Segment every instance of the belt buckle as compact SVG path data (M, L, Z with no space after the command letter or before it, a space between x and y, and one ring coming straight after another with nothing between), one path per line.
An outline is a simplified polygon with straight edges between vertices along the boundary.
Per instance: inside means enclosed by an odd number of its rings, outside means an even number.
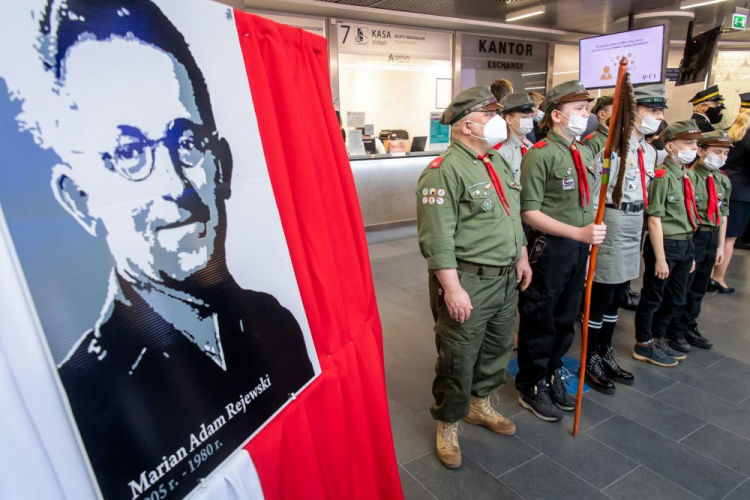
M482 276L483 275L484 267L483 265L479 265L477 270L477 274L478 276Z

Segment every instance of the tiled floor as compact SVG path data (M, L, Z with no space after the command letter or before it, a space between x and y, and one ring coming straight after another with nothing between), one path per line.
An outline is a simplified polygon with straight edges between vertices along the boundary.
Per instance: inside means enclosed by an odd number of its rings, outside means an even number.
M418 250L414 226L368 233L371 259L383 328L386 373L393 433L404 492L407 499L598 499L750 499L750 295L750 252L737 250L727 280L738 289L733 295L707 294L700 323L716 347L709 351L695 350L675 369L658 368L631 360L634 312L621 311L614 344L620 350L620 362L637 376L633 387L619 386L614 397L591 391L585 395L580 437L571 437L573 416L566 416L561 423L545 423L519 407L512 380L499 390L497 410L515 420L518 430L514 437L501 437L486 429L464 424L460 439L464 462L459 470L448 470L438 462L434 449L436 426L427 409L432 402L431 385L436 357L427 294L426 265ZM577 357L579 344L577 340L569 354Z

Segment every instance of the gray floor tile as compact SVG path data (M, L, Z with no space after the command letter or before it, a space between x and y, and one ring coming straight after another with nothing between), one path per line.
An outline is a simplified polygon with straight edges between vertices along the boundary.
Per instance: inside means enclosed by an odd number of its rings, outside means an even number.
M655 396L661 401L678 408L699 418L746 438L750 440L750 410L746 409L700 391L696 391L682 384L678 384Z
M685 361L687 364L696 365L700 367L705 368L715 364L721 360L726 358L726 356L711 349L703 349L692 347Z
M750 441L710 424L708 424L680 442L704 455L709 457L722 464L745 475L750 477Z
M622 368L632 373L635 377L634 384L629 388L650 396L659 392L676 383L674 380L664 376L663 374L650 370L644 363L633 360L627 355L622 355L618 356L618 362Z
M598 488L604 487L636 468L638 464L617 452L612 450L581 432L578 437L572 437L572 415L564 417L562 422L552 423L542 421L528 411L516 419L518 437Z
M385 364L387 393L389 398L397 402L415 414L419 414L429 409L433 401L431 390L432 380L424 377L409 367L407 362L395 358L387 353L384 356Z
M471 499L476 500L490 499L495 500L518 500L520 497L504 484L468 457L463 456L461 468L451 470L444 467L434 453L404 465L406 470L421 484L425 487L438 499L455 500Z
M696 496L684 489L644 467L641 467L634 471L602 491L615 500L699 500L699 497Z
M736 404L750 397L750 383L746 383L745 379L731 378L726 377L692 364L686 363L681 363L676 368L666 371L664 375L691 387L719 397Z
M435 450L435 442L437 425L428 411L420 414L415 414L396 401L389 400L389 411L391 419L391 426L397 460L401 464L411 461Z
M745 477L730 469L694 452L690 449L628 419L621 416L615 417L592 429L587 434L628 456L634 458L651 470L702 498L709 500L722 498L744 481Z
M394 358L405 363L411 369L425 378L432 380L435 374L435 365L437 358L437 353L434 341L434 335L427 333L412 333L384 339L384 348L385 352Z
M463 431L460 436L460 445L463 452L495 476L503 474L514 468L519 466L540 455L540 452L514 436L501 436L483 427L462 423Z
M744 381L750 381L750 364L748 364L738 360L730 358L725 358L710 368L710 371L719 375Z
M402 489L405 500L433 500L436 498L430 493L411 476L406 470L399 466L399 474L401 481Z
M501 476L501 480L527 500L547 500L551 499L560 500L603 499L608 498L591 485L543 455L532 461Z
M748 480L724 499L725 500L747 500L750 496L750 480Z
M616 395L607 395L592 391L587 397L606 407L674 440L678 440L699 428L705 421L672 407L656 399L644 395L628 387L618 386Z

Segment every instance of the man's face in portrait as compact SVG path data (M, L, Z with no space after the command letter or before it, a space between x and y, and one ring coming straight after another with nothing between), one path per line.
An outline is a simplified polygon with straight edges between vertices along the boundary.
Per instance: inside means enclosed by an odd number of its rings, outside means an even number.
M218 199L217 188L221 182L220 164L216 156L217 133L205 126L195 100L193 86L183 65L170 54L136 39L113 38L106 41L86 40L72 46L65 57L61 74L61 95L66 104L57 116L55 150L63 161L53 169L52 187L59 202L92 235L105 237L119 273L129 280L163 281L164 277L183 280L206 267L217 243L217 227L222 221L224 199Z

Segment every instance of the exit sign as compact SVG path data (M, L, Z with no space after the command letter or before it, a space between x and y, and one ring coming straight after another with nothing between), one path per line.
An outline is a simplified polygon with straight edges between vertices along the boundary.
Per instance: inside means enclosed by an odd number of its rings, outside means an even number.
M745 30L747 26L747 14L734 13L732 17L732 22L731 27L735 30Z

